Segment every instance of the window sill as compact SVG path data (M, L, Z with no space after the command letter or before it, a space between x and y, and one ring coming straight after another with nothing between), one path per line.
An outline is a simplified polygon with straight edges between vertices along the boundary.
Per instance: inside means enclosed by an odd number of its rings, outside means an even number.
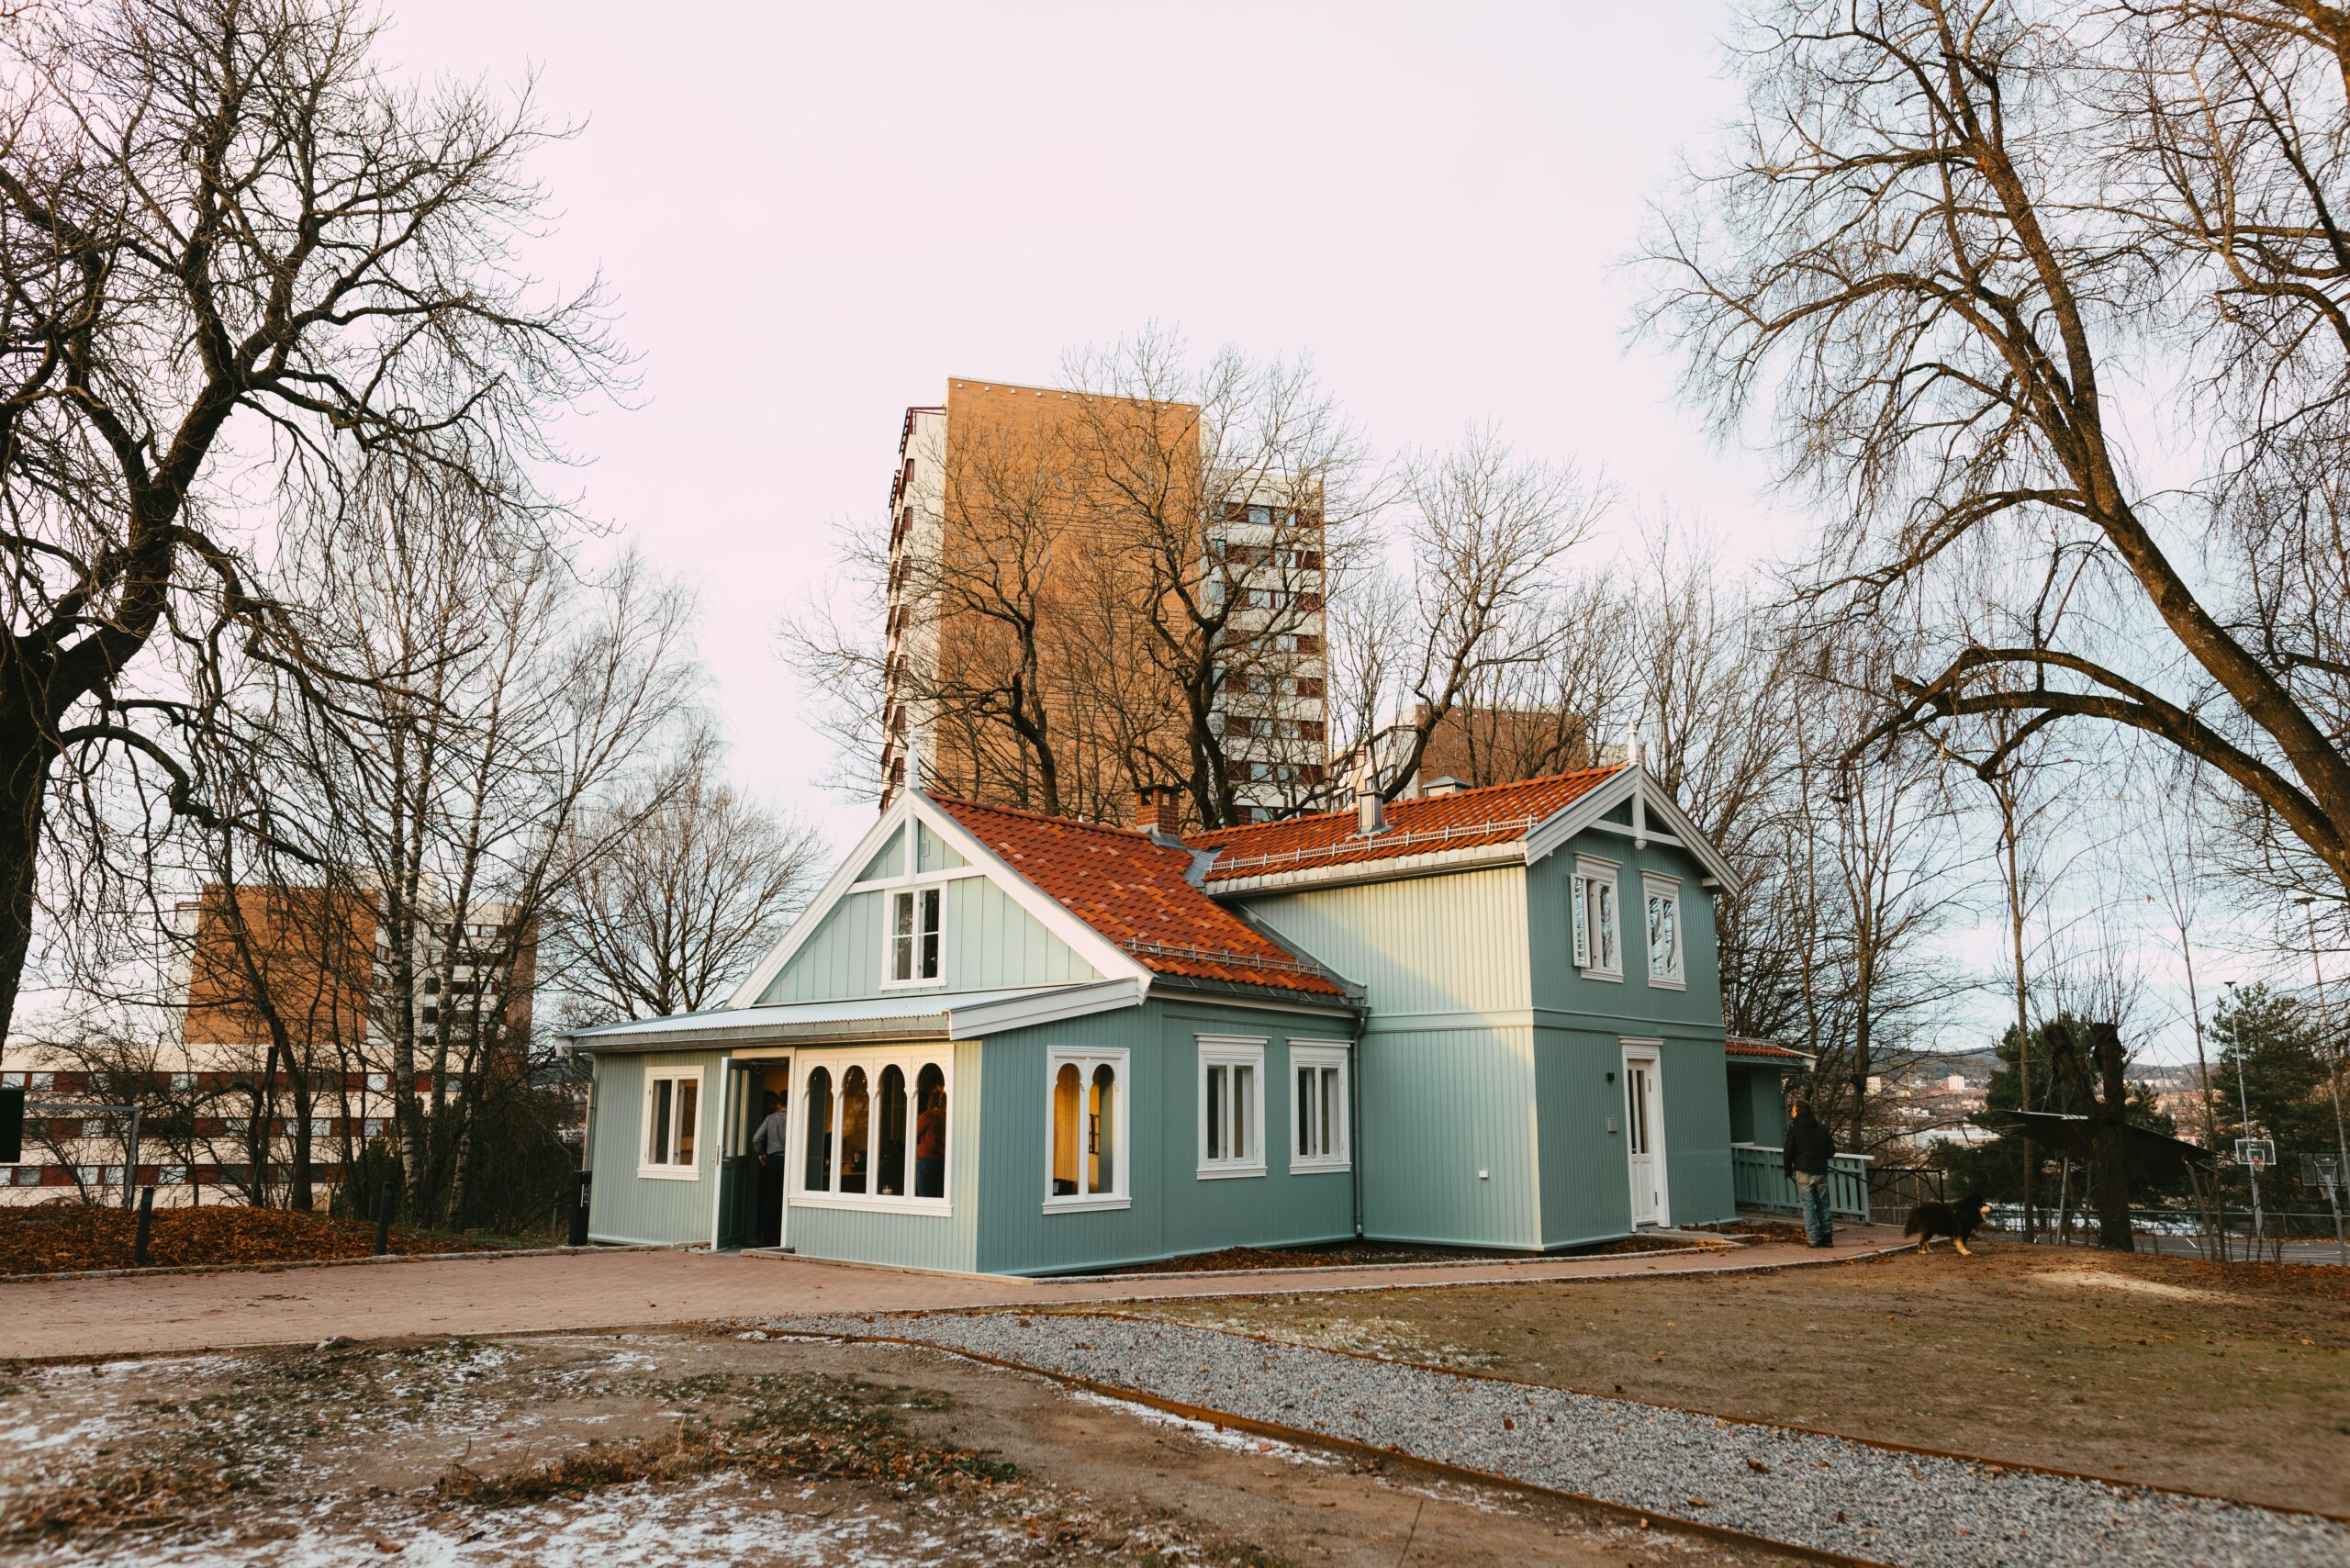
M792 1207L802 1208L947 1216L952 1213L951 1200L867 1196L819 1193L793 1193L790 1202Z
M1623 982L1625 977L1620 971L1613 972L1586 968L1578 970L1583 979L1618 984Z
M1677 991L1684 991L1688 989L1685 980L1670 978L1661 978L1651 977L1647 983L1652 989L1660 989Z
M636 1173L640 1179L687 1181L699 1181L701 1175L698 1166L653 1166L639 1164Z
M1313 1159L1292 1158L1289 1168L1292 1174L1309 1174L1349 1171L1352 1168L1350 1159Z
M1102 1212L1130 1209L1131 1198L1113 1195L1080 1198L1048 1198L1041 1204L1044 1215Z
M1198 1181L1263 1177L1268 1173L1266 1165L1262 1161L1244 1164L1238 1163L1200 1167L1196 1173Z
M945 978L941 976L916 980L885 980L879 983L878 989L885 991L898 991L934 989L945 989L946 984Z

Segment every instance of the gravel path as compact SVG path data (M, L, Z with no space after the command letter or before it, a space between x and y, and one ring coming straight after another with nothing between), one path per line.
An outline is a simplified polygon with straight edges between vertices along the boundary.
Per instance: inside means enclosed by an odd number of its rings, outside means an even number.
M896 1337L968 1350L1099 1383L1347 1439L1795 1544L1903 1566L2114 1562L2338 1567L2350 1561L2350 1524L2235 1504L1883 1450L1836 1439L1606 1398L1264 1342L1211 1329L1106 1317L981 1315L782 1318L770 1327L796 1332Z

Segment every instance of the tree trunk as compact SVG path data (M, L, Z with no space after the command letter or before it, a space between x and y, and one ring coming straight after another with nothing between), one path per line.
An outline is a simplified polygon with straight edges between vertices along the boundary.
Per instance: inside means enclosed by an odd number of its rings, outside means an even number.
M0 722L0 1038L6 1038L13 1024L13 1012L29 951L48 768L58 753L42 737L42 726L20 711Z
M2093 1113L2096 1118L2092 1180L2100 1225L2099 1246L2107 1249L2135 1250L2131 1207L2131 1162L2126 1130L2128 1091L2125 1076L2125 1052L2118 1028L2108 1023L2089 1025L2091 1049L2099 1081L2099 1092Z

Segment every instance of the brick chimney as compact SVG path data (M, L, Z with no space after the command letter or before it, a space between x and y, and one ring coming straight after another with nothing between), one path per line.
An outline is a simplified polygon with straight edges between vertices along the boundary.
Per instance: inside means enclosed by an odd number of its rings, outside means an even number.
M1169 783L1143 784L1137 790L1137 810L1134 826L1137 831L1173 837L1179 835L1181 823L1181 791L1178 786Z

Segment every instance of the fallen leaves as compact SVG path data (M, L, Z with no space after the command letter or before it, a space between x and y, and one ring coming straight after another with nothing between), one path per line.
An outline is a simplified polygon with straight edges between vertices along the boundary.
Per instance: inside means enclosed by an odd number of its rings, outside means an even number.
M374 1252L375 1228L371 1222L295 1212L212 1204L199 1207L153 1210L149 1262L155 1267L245 1265L364 1258ZM131 1268L137 1215L131 1211L70 1201L0 1211L0 1276ZM394 1254L413 1255L487 1249L499 1243L472 1238L442 1236L394 1228L388 1242Z

